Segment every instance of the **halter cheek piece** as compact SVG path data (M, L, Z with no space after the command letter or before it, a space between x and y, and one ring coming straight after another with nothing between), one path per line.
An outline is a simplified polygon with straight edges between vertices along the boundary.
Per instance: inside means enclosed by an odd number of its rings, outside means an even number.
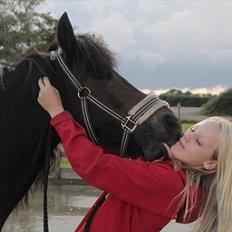
M116 119L120 122L123 130L123 133L120 150L120 155L124 156L126 152L129 139L129 135L135 130L137 126L142 124L145 121L155 112L164 106L169 107L167 102L158 98L155 94L150 94L130 109L127 116L123 117L115 112L111 109L98 100L91 94L91 90L87 87L82 86L81 84L75 77L71 72L65 63L61 55L62 51L59 47L58 51L54 51L50 52L50 60L56 60L66 75L77 90L78 92L79 99L80 97L83 116L87 131L91 140L96 144L100 144L95 134L89 115L87 103L89 101L96 105L96 106L104 111Z

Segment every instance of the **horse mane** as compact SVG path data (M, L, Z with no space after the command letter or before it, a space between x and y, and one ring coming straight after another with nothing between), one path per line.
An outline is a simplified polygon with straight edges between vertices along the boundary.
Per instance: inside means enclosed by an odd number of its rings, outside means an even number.
M93 77L97 80L103 81L105 80L109 80L112 78L114 71L117 67L116 54L109 50L107 45L101 37L94 35L90 33L86 33L84 34L80 34L76 36L77 45L71 68L73 72L79 74L81 80L87 77Z
M6 74L7 73L8 73L13 70L14 70L14 66L11 65L5 62L0 62L0 90L2 93L5 89L4 78Z
M0 65L0 95L6 93L11 95L12 91L11 86L15 86L15 83L20 84L21 88L25 88L28 83L31 88L33 100L37 101L38 90L38 86L37 81L40 76L50 74L55 72L51 64L48 54L40 53L34 53L25 57L20 61L11 65ZM15 208L16 212L19 207L27 206L28 204L29 194L33 194L42 184L43 178L43 167L36 177L33 183L27 192L19 202ZM52 172L57 162L56 156L54 154L52 150L51 152L49 162L49 168ZM35 160L31 162L38 162L38 156L35 156ZM15 75L15 73L21 73L21 75ZM25 70L24 73L20 71Z
M14 86L18 85L22 87L28 84L32 84L32 88L33 94L35 101L37 98L37 96L34 96L37 94L36 90L38 90L37 83L38 77L44 75L49 72L53 72L51 71L54 69L50 68L49 61L49 59L44 59L49 56L46 54L38 53L34 53L23 58L18 62L13 63L9 65L6 64L2 65L0 63L0 95L4 95L5 94L10 95L13 90ZM20 73L22 74L20 75L16 75Z

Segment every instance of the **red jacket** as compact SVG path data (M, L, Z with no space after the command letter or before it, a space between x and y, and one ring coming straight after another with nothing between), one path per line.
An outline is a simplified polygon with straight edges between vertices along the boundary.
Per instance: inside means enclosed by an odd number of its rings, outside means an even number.
M178 222L182 222L181 211L177 212L177 207L179 202L179 198L173 202L173 199L184 189L186 176L184 170L174 170L172 162L159 160L160 161L147 162L140 160L131 160L112 154L106 153L104 149L92 143L88 138L84 129L73 118L69 112L65 111L56 116L51 120L51 124L53 125L60 137L67 156L72 166L73 170L77 173L90 184L109 193L108 198L98 210L92 222L90 229L91 232L155 232L161 230L172 219L176 219ZM92 209L92 207L74 232L82 232L88 216ZM197 219L198 209L195 207L190 216L188 223ZM199 201L203 197L199 188Z

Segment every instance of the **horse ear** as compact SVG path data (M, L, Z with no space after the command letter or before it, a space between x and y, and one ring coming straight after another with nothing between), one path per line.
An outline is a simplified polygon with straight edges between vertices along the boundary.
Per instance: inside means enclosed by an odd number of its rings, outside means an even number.
M48 53L49 52L57 50L58 46L58 44L56 40L52 41L53 42L49 45L48 49Z
M76 40L75 37L71 23L66 12L61 16L61 17L58 22L57 31L57 40L59 45L67 56L70 58L72 58L74 52L74 48Z

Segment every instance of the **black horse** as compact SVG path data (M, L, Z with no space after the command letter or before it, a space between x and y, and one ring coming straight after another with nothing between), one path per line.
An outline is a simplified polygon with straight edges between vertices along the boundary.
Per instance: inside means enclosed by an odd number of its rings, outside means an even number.
M38 179L44 166L47 146L54 148L59 142L57 135L53 130L49 134L49 115L37 104L38 88L37 81L40 76L47 75L52 83L60 92L65 108L72 113L77 120L83 124L80 102L78 98L76 90L67 78L55 60L51 60L48 54L40 54L36 53L26 57L13 68L4 67L0 68L0 161L0 230L10 213L27 194L33 183ZM88 34L74 36L72 26L66 13L58 20L56 44L64 51L62 55L69 68L82 84L90 88L94 96L121 115L126 116L129 109L143 99L146 95L131 85L115 71L115 60L113 55L106 47L102 41ZM172 145L181 135L181 128L180 123L168 107L163 107L146 120L132 135L128 145L127 156L141 155L147 160L157 159L164 151L162 141ZM91 118L97 135L103 146L115 153L119 153L122 131L120 123L90 103L89 109ZM50 50L56 49L54 43Z

